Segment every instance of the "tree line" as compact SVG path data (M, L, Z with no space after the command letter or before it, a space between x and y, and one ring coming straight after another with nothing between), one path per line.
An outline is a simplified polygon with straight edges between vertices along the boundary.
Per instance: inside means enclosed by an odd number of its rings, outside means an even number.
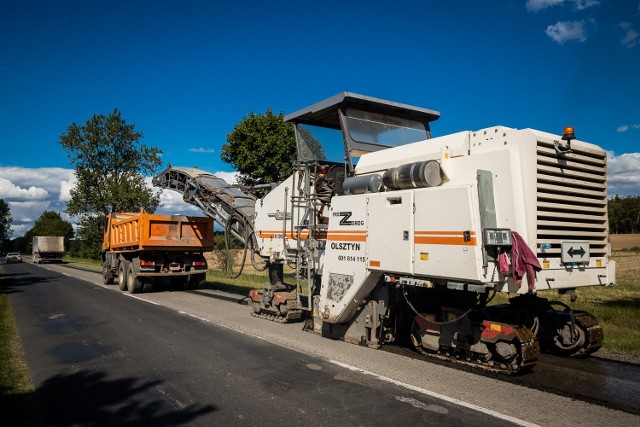
M608 205L609 229L611 234L633 234L640 233L640 196L636 196L622 197L616 196L609 200Z

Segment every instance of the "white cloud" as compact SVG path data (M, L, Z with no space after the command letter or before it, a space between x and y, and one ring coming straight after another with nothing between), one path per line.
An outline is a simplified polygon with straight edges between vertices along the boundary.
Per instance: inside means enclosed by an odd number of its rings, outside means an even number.
M74 173L71 178L72 179L60 181L60 189L59 200L66 203L71 200L70 190L76 186L77 180Z
M575 8L578 10L583 10L600 4L600 1L596 0L575 0Z
M623 22L618 25L626 32L625 37L621 38L620 44L629 49L637 46L640 42L640 34L633 30L631 26L631 23L627 22Z
M48 200L41 200L37 201L9 201L11 215L13 219L13 224L31 224L31 228L36 219L46 210L51 206L51 202Z
M586 41L587 39L584 26L584 21L560 21L555 24L548 26L545 32L549 37L561 45L568 41L575 40L582 42Z
M231 184L237 184L237 182L239 175L237 172L215 172L214 174L215 176L224 180L228 183Z
M610 196L613 195L627 196L632 195L640 195L640 153L629 153L616 156L614 152L608 152L608 192Z
M214 149L208 148L200 147L198 148L189 148L188 150L189 152L200 153L214 153L215 151Z
M587 9L600 4L600 0L528 0L526 4L527 11L536 13L549 8L567 3L573 3L574 9L577 10L582 10Z
M538 12L547 8L562 4L566 0L528 0L526 4L527 10L531 12Z
M625 124L626 125L622 125L617 128L617 132L623 133L628 131L630 129L640 130L640 124L627 125Z
M42 188L31 186L27 189L15 184L9 180L4 178L0 178L0 198L7 200L5 201L18 200L35 200L46 199L49 195L48 191Z

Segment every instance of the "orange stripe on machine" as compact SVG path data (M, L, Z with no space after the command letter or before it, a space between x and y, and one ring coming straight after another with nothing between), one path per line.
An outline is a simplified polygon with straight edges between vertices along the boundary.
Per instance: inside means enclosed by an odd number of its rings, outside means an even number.
M327 236L327 240L332 241L338 241L361 242L365 242L367 239L367 230L329 230Z
M415 231L414 242L416 244L426 244L449 245L477 246L477 239L475 231L441 231Z

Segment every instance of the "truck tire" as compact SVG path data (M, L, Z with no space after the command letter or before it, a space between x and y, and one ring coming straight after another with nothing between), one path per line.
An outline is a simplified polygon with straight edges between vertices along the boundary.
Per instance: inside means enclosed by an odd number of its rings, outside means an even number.
M199 274L191 275L187 276L187 278L183 285L183 290L193 290L200 286L205 279L206 277L206 273L201 273Z
M128 269L130 262L126 260L121 260L118 267L118 275L119 289L124 292L127 288L127 277Z
M143 288L143 284L137 276L135 270L134 272L134 267L133 263L128 263L127 278L126 282L127 284L128 291L132 294L140 293Z
M102 264L103 285L110 285L114 283L114 278L110 270L110 267L106 262Z

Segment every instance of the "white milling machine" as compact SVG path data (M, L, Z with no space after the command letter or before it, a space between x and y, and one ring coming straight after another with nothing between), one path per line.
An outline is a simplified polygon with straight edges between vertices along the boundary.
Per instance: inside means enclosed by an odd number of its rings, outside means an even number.
M154 178L154 185L182 192L186 201L197 205L268 263L271 283L250 293L252 314L278 321L307 320L307 327L325 336L374 347L393 342L412 344L421 353L512 374L536 363L541 348L566 355L584 355L599 349L604 338L595 316L537 296L537 290L555 290L575 296L576 287L609 285L615 283L615 264L610 258L607 209L606 152L597 146L576 140L570 127L562 137L530 129L518 130L499 126L432 138L429 123L439 118L439 112L350 93L342 93L284 117L295 127L299 161L294 174L258 199L201 170L171 167ZM519 294L504 305L486 305L497 291ZM296 273L296 284L283 283L283 265L290 265Z

